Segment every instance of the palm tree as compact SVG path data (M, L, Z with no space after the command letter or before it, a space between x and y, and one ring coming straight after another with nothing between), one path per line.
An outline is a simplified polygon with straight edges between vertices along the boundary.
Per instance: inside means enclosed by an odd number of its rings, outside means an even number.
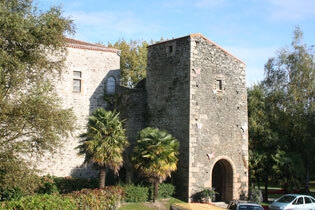
M80 155L85 155L85 163L93 163L100 170L99 177L99 187L102 188L105 186L106 172L106 168L113 170L115 174L118 174L119 169L123 166L123 153L128 144L127 138L123 126L123 122L119 118L119 112L113 111L107 111L102 108L97 108L90 117L89 117L87 127L87 132L80 135L81 139L81 144L77 148Z
M135 169L139 172L140 176L147 178L149 182L153 184L154 189L153 198L153 203L157 199L158 191L158 185L167 178L171 176L171 172L175 171L177 168L177 164L178 160L177 156L179 148L179 141L170 134L165 130L160 130L157 128L148 127L140 131L139 135L139 139L136 144L132 158L132 161L134 164Z

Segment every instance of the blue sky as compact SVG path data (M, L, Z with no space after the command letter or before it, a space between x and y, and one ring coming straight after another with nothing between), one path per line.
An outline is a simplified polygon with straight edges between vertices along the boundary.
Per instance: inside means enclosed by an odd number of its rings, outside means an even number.
M145 41L176 38L196 33L200 33L246 63L246 73L247 87L262 80L264 76L264 65L269 57L273 57L279 49L290 45L295 27L299 26L304 34L304 41L309 45L315 45L315 0L34 0L35 4L41 9L45 10L51 6L62 6L63 16L73 19L76 26L76 34L73 38L93 43L101 42L105 44L109 42L113 43L121 39Z

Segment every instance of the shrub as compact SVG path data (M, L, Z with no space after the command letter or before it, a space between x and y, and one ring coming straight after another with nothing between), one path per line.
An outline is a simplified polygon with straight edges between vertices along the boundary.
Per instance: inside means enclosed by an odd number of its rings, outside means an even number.
M162 183L160 184L159 185L158 192L158 196L159 200L161 198L168 198L172 196L175 192L175 188L172 184L166 183ZM149 190L149 196L152 201L153 198L153 192L154 190L152 185L150 185Z
M120 187L116 187L110 186L112 187L107 187L100 189L85 189L68 194L67 197L70 197L74 199L76 203L76 209L83 210L96 209L100 209L113 210L118 209L121 199L122 199L123 191Z
M23 194L20 188L15 187L13 188L9 188L5 187L7 188L0 188L0 201L6 201L15 200L19 200L23 195Z
M149 190L149 188L144 186L138 185L129 184L124 186L124 200L127 202L144 202L148 200Z
M10 191L15 191L19 189L23 195L29 195L33 194L38 187L40 183L39 175L38 177L36 174L37 171L29 168L29 165L20 158L14 156L13 154L0 151L0 184L1 192L6 189Z
M171 184L165 183L163 183L159 185L158 196L158 198L168 198L172 196L175 192L175 187Z
M41 177L40 181L40 185L36 191L36 193L45 194L52 194L56 193L65 194L70 193L74 191L79 191L83 189L88 188L94 189L98 187L98 181L96 178L82 179L84 178L63 177L56 177L48 175Z
M26 210L30 209L35 210L50 209L71 210L76 209L76 205L75 201L70 198L65 197L58 195L50 195L44 194L46 195L41 195L27 196L17 201L3 202L0 207L0 209L9 209L22 210Z
M86 188L94 189L98 187L98 179L96 178L83 179L83 178L64 177L53 177L54 182L59 192L60 193L64 194L73 192L74 191L79 191Z
M41 178L41 183L37 191L36 192L40 194L54 194L59 193L58 190L58 189L55 183L53 178L52 177L48 175L49 176L45 176Z
M262 193L260 189L254 188L250 188L249 195L249 200L252 201L256 202L257 203L261 203L263 199L262 197Z

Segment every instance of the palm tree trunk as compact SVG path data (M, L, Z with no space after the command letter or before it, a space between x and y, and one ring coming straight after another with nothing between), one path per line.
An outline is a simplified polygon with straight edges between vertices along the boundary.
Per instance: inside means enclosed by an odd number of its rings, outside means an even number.
M100 169L99 178L99 188L103 188L105 187L106 173L106 169L105 167L101 167Z
M157 199L158 195L158 189L159 181L157 180L155 180L153 184L154 184L154 190L153 197L153 201L154 203Z

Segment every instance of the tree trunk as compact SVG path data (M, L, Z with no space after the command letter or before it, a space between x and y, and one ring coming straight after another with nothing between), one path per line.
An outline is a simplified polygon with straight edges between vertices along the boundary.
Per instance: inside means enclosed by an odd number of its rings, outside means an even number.
M266 177L264 183L265 184L264 189L263 198L263 202L268 202L268 177Z
M153 184L154 184L154 190L153 197L153 201L154 203L157 199L158 195L158 189L159 181L157 180L155 180Z
M306 168L306 173L305 188L305 192L306 194L310 194L309 185L310 178L309 171L309 164L310 166L309 161L307 161Z
M132 183L133 175L133 166L129 158L126 158L126 176L125 180L126 184L130 184Z
M105 167L101 167L100 169L99 176L99 188L103 188L105 187L106 173L106 169Z

